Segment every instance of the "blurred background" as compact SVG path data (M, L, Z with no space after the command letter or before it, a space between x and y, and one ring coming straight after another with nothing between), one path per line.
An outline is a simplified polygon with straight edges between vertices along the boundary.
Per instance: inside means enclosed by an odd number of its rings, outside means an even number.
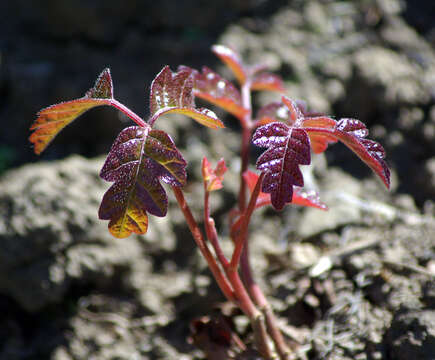
M99 168L115 137L129 122L111 108L98 108L88 112L61 133L40 157L35 156L28 141L29 127L40 109L55 103L83 96L104 68L111 67L115 97L140 115L148 116L150 82L165 64L174 70L181 64L200 69L204 65L228 75L210 51L211 44L222 43L237 49L248 63L264 62L284 78L288 97L306 100L309 108L336 116L358 118L370 128L370 137L385 146L393 174L392 196L399 196L398 204L419 214L433 214L435 191L435 2L404 0L293 0L149 1L15 0L0 2L0 248L0 304L5 315L0 320L0 359L166 359L199 356L186 341L189 319L209 309L211 300L221 299L192 246L177 241L189 235L177 213L172 215L173 229L158 218L146 239L113 241L96 217L96 209L105 187L97 178ZM191 179L196 179L194 167L207 152L213 157L228 156L239 146L236 134L215 135L182 118L160 125L170 131L192 158ZM326 155L329 166L339 166L359 180L374 177L344 146L335 145ZM433 238L429 234L416 263L426 267L433 253ZM229 191L217 206L223 212L232 206L235 197ZM261 94L255 101L256 106L278 99L276 94ZM229 129L238 129L234 119L219 112ZM384 197L374 185L367 188ZM200 291L200 301L189 294ZM192 265L198 274L192 277Z

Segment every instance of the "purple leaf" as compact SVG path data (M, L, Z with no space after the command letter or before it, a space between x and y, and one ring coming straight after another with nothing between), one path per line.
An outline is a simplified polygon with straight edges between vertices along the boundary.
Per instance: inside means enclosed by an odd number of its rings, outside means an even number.
M203 125L213 128L221 128L225 126L210 109L198 109L195 107L194 100L193 88L195 80L194 81L193 69L186 67L181 67L177 73L172 73L169 66L165 66L152 82L150 96L150 106L151 116L150 125L153 125L157 118L165 114L174 113L182 114L190 117Z
M103 179L114 183L104 195L99 211L100 219L109 220L109 230L116 237L120 238L129 236L132 232L140 234L146 233L148 225L147 212L156 216L165 216L167 211L167 196L158 179L174 186L183 186L186 181L186 162L175 146L171 138L163 131L134 126L125 129L119 134L112 147L100 174Z
M309 165L311 161L310 152L310 142L307 134L302 128L293 128L281 122L275 122L259 127L254 134L252 141L256 146L269 148L257 160L257 169L266 172L262 186L262 191L271 194L271 202L275 209L281 210L285 204L292 201L293 191L293 186L303 186L303 177L298 165Z

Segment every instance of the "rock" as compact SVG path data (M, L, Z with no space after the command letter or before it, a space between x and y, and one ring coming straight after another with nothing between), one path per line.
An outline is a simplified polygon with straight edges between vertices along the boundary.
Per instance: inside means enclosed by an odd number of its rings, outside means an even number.
M330 169L325 180L325 188L321 190L320 199L329 206L329 211L322 211L312 208L306 208L298 224L297 232L304 238L312 236L328 230L332 230L349 223L356 223L361 222L361 208L343 201L340 197L345 196L359 197L362 193L362 189L358 181L342 171L337 169Z
M98 171L102 164L102 159L88 160L75 155L65 160L58 162L29 165L6 173L0 180L0 291L12 297L24 308L29 311L36 311L51 303L62 301L64 295L73 283L102 285L114 277L120 268L128 268L132 260L141 256L141 246L137 238L123 239L115 239L108 233L106 222L98 220L97 212L100 200L107 186L98 177Z

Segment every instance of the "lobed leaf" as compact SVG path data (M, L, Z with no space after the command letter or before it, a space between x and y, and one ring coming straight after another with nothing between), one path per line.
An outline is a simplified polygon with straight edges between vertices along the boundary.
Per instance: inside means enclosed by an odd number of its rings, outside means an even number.
M131 126L123 130L118 136L111 148L100 174L103 179L114 183L105 194L99 209L99 219L109 220L109 230L115 237L122 238L127 237L132 233L145 234L148 227L148 213L161 217L166 215L168 202L166 194L159 181L160 180L174 186L183 186L186 181L186 162L169 136L165 132L145 127Z
M42 110L38 114L37 118L29 129L34 132L30 135L29 140L34 146L35 153L39 155L62 129L88 110L98 106L107 105L113 105L113 89L112 80L109 69L105 69L99 76L94 86L82 98L53 105Z
M223 186L222 182L224 174L227 170L227 168L224 159L222 158L219 160L214 170L207 159L208 158L204 157L202 163L202 174L205 185L208 192L213 191L221 189Z
M328 207L322 202L321 202L317 192L312 190L308 191L298 186L293 186L293 194L291 203L297 205L317 208L321 210L328 210ZM243 173L243 177L249 189L250 193L252 193L254 189L259 176L255 173L248 170ZM256 208L257 208L271 204L271 198L270 194L264 192L260 192L256 204Z
M212 46L213 53L218 56L221 60L223 62L231 69L239 83L241 85L245 83L247 78L247 72L238 53L232 49L223 45L216 45Z
M368 135L368 130L362 122L358 120L345 118L338 121L333 120L335 124L329 123L325 126L320 126L311 118L304 121L304 129L310 134L328 139L332 138L341 141L348 147L364 162L379 176L388 189L390 185L390 172L385 160L385 152L383 148L378 142L364 138Z
M166 114L177 113L185 115L190 117L201 124L215 129L224 127L223 123L218 119L213 111L206 109L198 109L195 107L193 90L194 84L194 79L193 70L187 67L180 67L179 71L173 74L169 66L165 66L156 77L151 84L150 101L150 110L152 117L149 123L152 125L158 117Z
M266 172L262 186L262 191L271 194L271 202L275 209L281 210L285 204L292 201L293 191L293 185L303 186L303 177L298 165L309 165L311 161L310 150L310 144L308 136L304 129L292 127L280 122L275 122L259 127L255 132L253 136L252 141L256 146L269 148L258 158L256 165L258 170Z
M241 118L247 114L248 110L243 107L240 93L236 87L230 82L208 68L203 66L202 73L195 71L195 78L194 95L224 109L238 118Z
M174 75L168 66L165 66L155 78L151 84L150 101L150 112L152 116L159 110L166 108L185 107L193 108L194 106L193 96L192 92L194 83L192 76L192 71L185 67Z
M302 127L312 127L335 128L336 121L330 117L322 116L318 113L308 113L304 103L296 101L283 97L283 102L273 102L264 106L258 111L257 116L256 125L259 126L278 121L293 125L297 122ZM308 133L310 140L311 147L314 153L320 153L326 150L328 144L337 142L337 139L327 134ZM314 114L314 117L307 117L307 114Z
M310 138L310 143L312 148L315 153L319 153L325 151L329 144L339 141L343 142L348 147L379 176L388 189L390 184L390 172L385 161L385 152L382 146L376 142L365 138L368 134L368 130L361 121L353 119L342 119L338 121L326 116L321 116L317 113L308 113L304 104L294 101L283 96L282 101L287 107L289 111L287 123L295 127L304 129ZM263 110L269 117L273 117L273 111L283 111L276 105L271 105L269 109Z

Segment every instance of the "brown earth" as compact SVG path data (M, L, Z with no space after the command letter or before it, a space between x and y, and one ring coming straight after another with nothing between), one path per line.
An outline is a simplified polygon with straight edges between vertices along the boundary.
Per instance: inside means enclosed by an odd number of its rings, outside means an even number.
M94 8L81 2L47 2L45 10L27 8L28 1L5 2L0 5L3 34L9 36L0 42L0 115L14 124L1 137L0 158L6 168L34 160L24 137L37 109L49 103L81 96L102 68L111 65L117 95L135 110L144 106L143 88L164 63L215 66L213 58L206 53L210 43L219 41L237 47L249 62L267 61L284 78L289 97L305 99L311 108L341 117L358 117L370 127L371 137L384 144L392 170L392 189L389 193L345 146L334 145L326 156L315 157L310 185L316 187L330 211L289 207L279 215L265 208L254 215L251 228L252 255L256 275L279 317L283 331L295 348L299 359L426 359L435 359L435 67L433 5L429 2L402 2L394 0L275 2L229 1L201 13L191 0L183 11L200 13L190 19L168 14L160 19L158 5L148 9L142 20L135 10L136 2L128 2L118 20L110 23L111 10L100 4ZM116 240L107 233L106 223L96 219L100 199L108 185L97 177L105 157L86 158L75 155L62 160L26 165L5 171L0 180L0 303L4 312L0 320L0 360L169 359L202 359L202 352L188 342L190 321L205 316L216 316L224 301L195 247L179 210L171 198L169 214L165 219L152 217L147 236ZM187 118L169 118L157 124L171 133L189 161L189 184L185 191L197 216L201 213L199 167L203 155L215 160L224 155L230 169L223 189L212 200L223 248L231 248L225 229L226 214L234 205L238 163L234 156L239 140L235 120L224 118L228 128L215 133L192 124ZM72 153L91 156L105 152L121 127L114 112L102 110L88 113L55 141L43 159L58 159ZM230 318L243 341L249 346L252 334L243 315L232 311ZM257 106L277 97L264 93L255 100ZM74 6L81 6L81 23L71 15ZM209 27L218 13L226 21ZM238 356L252 360L255 355Z

